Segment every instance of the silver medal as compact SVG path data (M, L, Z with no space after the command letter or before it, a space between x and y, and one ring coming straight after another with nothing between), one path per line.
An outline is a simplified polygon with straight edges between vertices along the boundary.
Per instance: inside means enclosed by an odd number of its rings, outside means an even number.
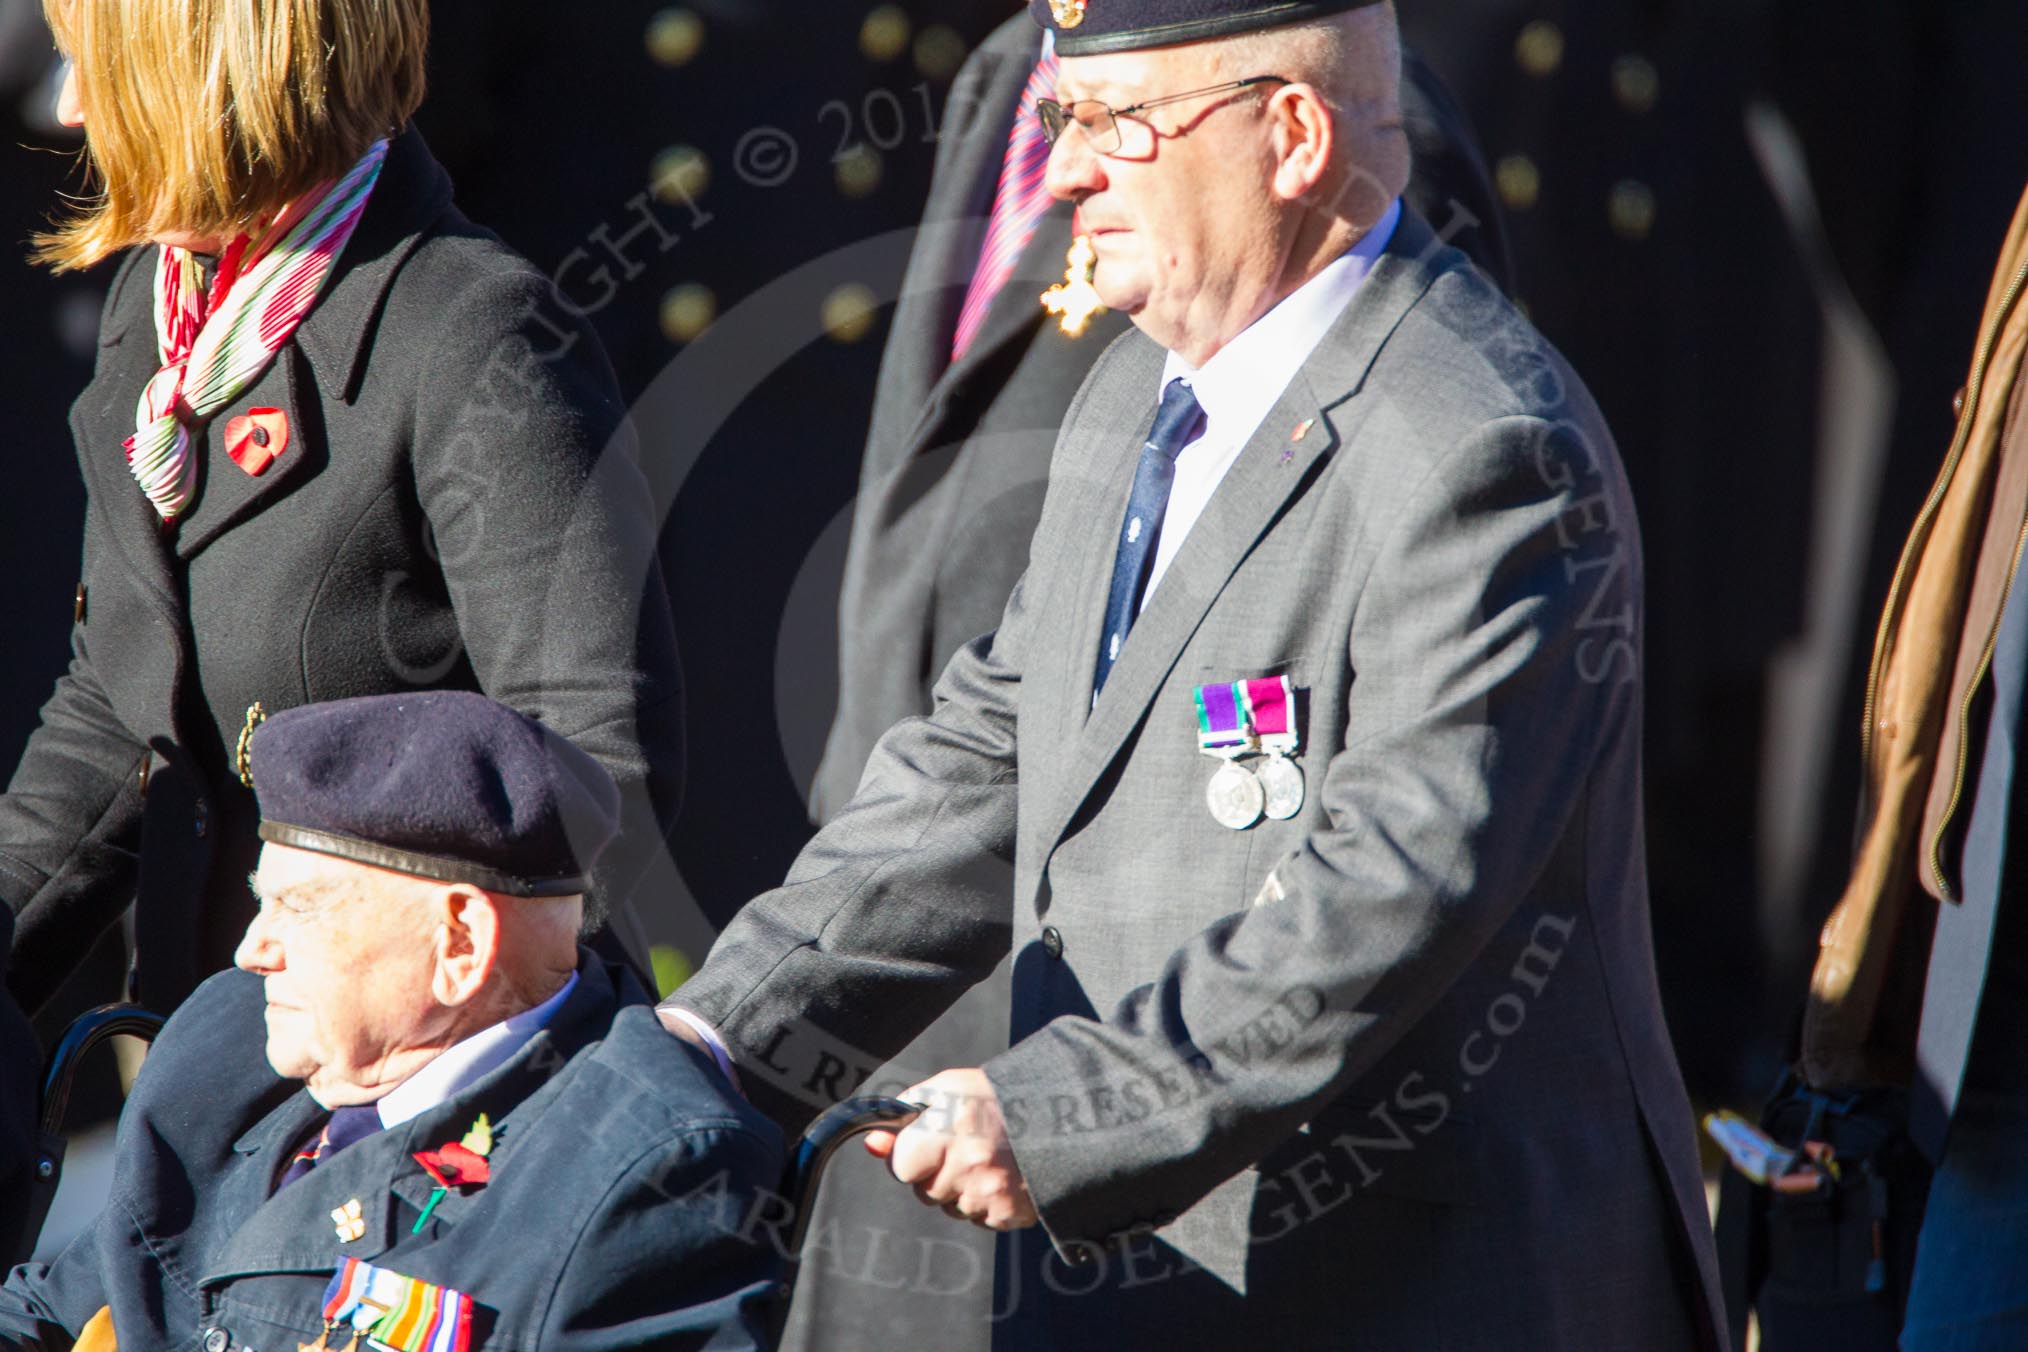
M1304 779L1300 767L1284 756L1274 754L1255 770L1263 793L1265 815L1281 821L1293 818L1302 807L1305 797Z
M1207 786L1206 797L1211 814L1220 824L1234 830L1244 830L1260 819L1265 799L1261 783L1250 770L1229 761L1218 769Z

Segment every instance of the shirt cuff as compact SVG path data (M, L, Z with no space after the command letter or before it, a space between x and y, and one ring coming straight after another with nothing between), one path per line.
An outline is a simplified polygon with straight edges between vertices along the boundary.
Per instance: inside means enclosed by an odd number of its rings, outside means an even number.
M720 1071L730 1083L737 1086L738 1080L725 1045L713 1027L707 1022L687 1009L674 1005L663 1005L660 1010L678 1019L695 1032L703 1039Z

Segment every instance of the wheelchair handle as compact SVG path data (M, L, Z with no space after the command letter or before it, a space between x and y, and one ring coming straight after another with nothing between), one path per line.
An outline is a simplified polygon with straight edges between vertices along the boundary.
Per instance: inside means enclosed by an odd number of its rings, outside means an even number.
M167 1019L136 1004L117 1003L99 1006L79 1016L69 1025L52 1055L43 1085L41 1127L46 1134L60 1134L65 1119L73 1080L83 1058L112 1036L129 1035L151 1043Z
M800 1139L790 1166L786 1196L794 1208L785 1250L791 1262L799 1257L814 1208L816 1190L824 1170L835 1153L852 1138L877 1129L899 1130L915 1120L928 1106L890 1097L864 1096L840 1101L817 1118Z

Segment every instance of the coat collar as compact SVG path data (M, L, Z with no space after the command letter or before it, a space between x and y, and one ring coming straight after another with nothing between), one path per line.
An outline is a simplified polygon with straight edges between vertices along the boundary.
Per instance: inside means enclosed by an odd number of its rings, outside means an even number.
M1285 390L1220 484L1143 610L1097 704L1092 699L1094 670L1112 564L1111 547L1086 550L1059 640L1063 649L1043 662L1051 696L1032 705L1051 711L1044 744L1071 748L1066 756L1050 756L1061 776L1045 790L1037 845L1049 852L1144 718L1187 643L1238 566L1340 443L1343 427L1382 346L1452 258L1419 215L1406 210L1394 238L1347 308ZM1145 339L1128 339L1108 378L1122 396L1098 419L1086 509L1098 521L1119 521L1165 355ZM1313 425L1299 441L1291 431L1307 419ZM1116 532L1098 526L1094 537L1111 542Z
M293 340L303 347L322 379L351 399L370 327L399 267L451 202L452 186L447 172L436 162L418 130L411 126L394 137L368 207L314 308L298 327ZM99 342L104 349L122 345L130 336L138 339L150 362L154 359L152 302L153 248L145 245L123 266L113 286Z
M491 1160L502 1172L513 1169L520 1126L542 1110L536 1096L581 1051L604 1036L618 1008L647 1000L633 976L580 949L577 984L550 1022L507 1062L449 1100L407 1122L361 1141L277 1194L271 1190L285 1157L324 1113L305 1091L297 1092L238 1139L216 1185L224 1224L233 1227L213 1251L198 1256L205 1286L256 1273L329 1271L345 1256L371 1260L402 1244L435 1186L412 1155L460 1138L483 1111L494 1125L498 1140ZM340 1243L331 1212L357 1199L366 1233L359 1241ZM483 1193L467 1198L453 1193L432 1214L432 1223L450 1228Z
M394 138L368 208L317 304L293 336L307 358L327 398L354 401L371 333L388 290L403 264L451 204L452 184L446 171L435 161L419 132L411 126Z
M399 269L450 205L452 183L413 127L395 138L367 209L316 305L251 388L280 389L290 425L299 430L320 421L330 403L355 401L374 326ZM120 447L132 430L138 394L156 370L152 285L153 250L137 249L114 281L102 330L99 372L76 406L73 423L91 496L131 564L170 613L181 611L169 567L168 536L129 474ZM174 552L187 558L221 532L312 471L321 455L313 437L297 437L289 456L257 480L241 474L223 452L223 422L236 410L258 399L243 398L199 432L197 453L205 457L203 496L175 536ZM307 382L293 357L298 351L307 364Z

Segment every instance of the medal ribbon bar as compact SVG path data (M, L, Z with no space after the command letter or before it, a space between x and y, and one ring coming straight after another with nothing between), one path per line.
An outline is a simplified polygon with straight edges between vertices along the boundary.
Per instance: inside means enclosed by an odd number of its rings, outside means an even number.
M1294 693L1291 679L1284 675L1279 677L1249 679L1235 684L1234 690L1246 706L1249 721L1256 736L1259 749L1273 755L1285 755L1299 749L1300 736L1294 721Z
M1257 750L1252 721L1240 685L1235 683L1196 686L1194 693L1201 751L1207 754L1229 759Z

